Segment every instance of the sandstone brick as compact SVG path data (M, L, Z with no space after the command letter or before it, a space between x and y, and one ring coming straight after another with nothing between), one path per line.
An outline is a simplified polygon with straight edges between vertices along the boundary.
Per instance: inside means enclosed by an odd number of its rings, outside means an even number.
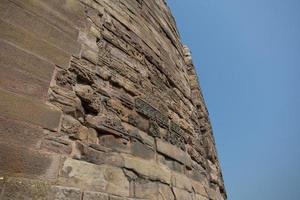
M128 200L128 198L116 196L111 196L110 195L109 200Z
M16 5L12 4L7 11L6 15L5 15L4 19L10 23L23 28L31 33L40 39L44 40L65 51L71 54L79 56L81 46L77 41L72 39L65 33L51 24L35 15Z
M122 196L129 196L129 183L122 170L119 168L106 165L97 165L89 163L82 161L70 159L69 158L64 161L63 166L60 172L59 183L71 185L76 187L79 186L87 190L99 191Z
M210 200L208 198L201 195L195 194L193 200Z
M0 87L2 88L16 93L34 97L41 100L45 99L48 91L49 86L49 82L38 79L31 75L20 71L13 68L10 68L4 67L0 65L0 71L1 69L0 78Z
M5 141L5 143L10 144L16 144L22 146L37 148L38 147L40 142L44 136L43 130L39 127L33 126L27 123L9 119L2 117L0 117L0 141Z
M155 155L155 153L153 149L147 145L139 141L140 140L133 139L130 144L131 148L131 154L135 156L140 157L144 159L154 159Z
M60 112L41 102L28 97L23 96L19 95L0 89L0 116L25 121L49 129L54 130L58 130L61 116Z
M142 180L137 181L134 183L134 187L135 197L139 198L152 199L157 199L159 193L158 184L159 183L153 182L146 180L140 179Z
M109 200L109 196L106 194L98 192L84 192L83 199L84 200Z
M32 199L41 200L48 200L48 193L50 189L50 185L48 183L41 181L34 180L21 178L8 178L5 184L5 188L2 195L2 200L34 200Z
M52 186L50 192L48 194L48 199L59 200L81 200L81 193L80 189L76 188L65 187L59 186Z
M39 17L44 19L44 20L48 21L56 27L61 30L68 34L73 40L76 40L78 36L78 31L76 27L75 28L72 24L60 15L64 13L60 13L45 4L45 1L26 1L26 2L22 0L10 0L19 6L33 13ZM51 3L53 1L49 2L47 3ZM62 5L61 3L60 6Z
M7 0L2 0L0 3L0 18L1 18L5 15L8 8L10 4L11 3Z
M32 53L45 59L48 61L58 65L61 67L66 68L69 66L70 58L70 54L67 53L44 41L39 39L30 33L21 28L0 20L0 38L16 45L23 49L32 52Z
M191 180L191 184L193 189L195 192L196 193L206 197L208 197L208 195L205 189L204 185L197 181Z
M217 197L217 193L214 189L207 187L205 187L206 192L208 197L210 198L208 199L215 200L219 200Z
M54 70L54 65L46 61L15 46L10 43L6 42L7 41L0 40L0 67L4 67L13 68L26 72L32 75L45 81L51 82L50 81Z
M185 190L189 191L190 192L192 191L192 187L191 180L189 178L182 174L180 174L176 172L172 172L172 176L171 181L172 186Z
M111 150L107 151L104 149L99 149L103 146L99 145L91 145L91 147L85 147L84 150L84 154L82 159L88 162L93 163L99 165L103 164L107 164L119 167L123 167L124 165L124 160L122 156L120 154L115 152L111 152Z
M175 199L184 200L192 200L192 194L185 190L184 190L177 188L173 188L175 187L172 188L175 196Z
M66 138L63 138L61 135L49 132L44 131L47 135L44 139L40 145L40 148L47 151L48 152L56 153L59 154L70 155L72 151L72 141Z
M190 162L188 160L190 159L187 153L183 151L179 148L174 145L171 144L163 141L162 140L157 138L156 140L157 150L159 152L169 157L182 163L183 164L189 164L190 166Z
M39 0L43 3L50 9L48 10L53 10L57 12L61 18L67 21L75 27L78 28L82 29L86 27L85 23L86 23L84 12L84 8L82 4L78 1L74 0L54 0L50 1L46 0Z
M22 147L13 145L11 144L1 143L0 148L0 161L1 159L0 168L0 174L20 174L24 176L30 176L51 179L55 179L58 173L60 162L60 157L45 153L40 152Z
M175 198L171 189L170 186L169 186L165 184L158 183L158 200L175 200Z
M132 156L124 154L121 155L123 156L125 163L125 167L132 170L141 175L147 177L152 180L158 180L162 182L167 183L169 184L171 180L171 173L166 167L155 162L156 161L147 160Z

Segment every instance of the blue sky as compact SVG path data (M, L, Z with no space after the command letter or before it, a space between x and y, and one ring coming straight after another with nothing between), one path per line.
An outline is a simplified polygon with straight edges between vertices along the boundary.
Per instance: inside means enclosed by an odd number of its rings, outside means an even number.
M168 0L182 37L182 41L190 47L210 114L213 127L229 200L300 200L300 192L300 88L300 0Z

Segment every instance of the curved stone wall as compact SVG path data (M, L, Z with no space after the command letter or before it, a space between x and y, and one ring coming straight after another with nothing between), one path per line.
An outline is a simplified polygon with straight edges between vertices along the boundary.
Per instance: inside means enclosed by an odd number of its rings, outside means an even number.
M208 115L191 57L189 49L181 44L174 20L166 3L162 0L44 0L0 0L0 7L0 150L0 200L17 199L121 200L126 199L171 200L218 200L227 199Z

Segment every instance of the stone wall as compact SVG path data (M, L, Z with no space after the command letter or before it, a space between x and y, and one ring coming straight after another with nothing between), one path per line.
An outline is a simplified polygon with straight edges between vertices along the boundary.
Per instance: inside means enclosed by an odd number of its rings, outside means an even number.
M75 200L132 200L136 199L159 200L222 200L227 199L208 114L199 85L189 49L181 44L174 20L166 3L162 0L0 0L0 186L0 200L54 199Z

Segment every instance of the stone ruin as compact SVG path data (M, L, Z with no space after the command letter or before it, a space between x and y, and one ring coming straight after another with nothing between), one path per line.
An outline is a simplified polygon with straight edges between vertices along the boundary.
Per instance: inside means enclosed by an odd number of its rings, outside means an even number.
M0 200L222 200L227 199L208 114L197 78L189 49L181 44L177 29L169 8L164 0L0 0L0 195Z

